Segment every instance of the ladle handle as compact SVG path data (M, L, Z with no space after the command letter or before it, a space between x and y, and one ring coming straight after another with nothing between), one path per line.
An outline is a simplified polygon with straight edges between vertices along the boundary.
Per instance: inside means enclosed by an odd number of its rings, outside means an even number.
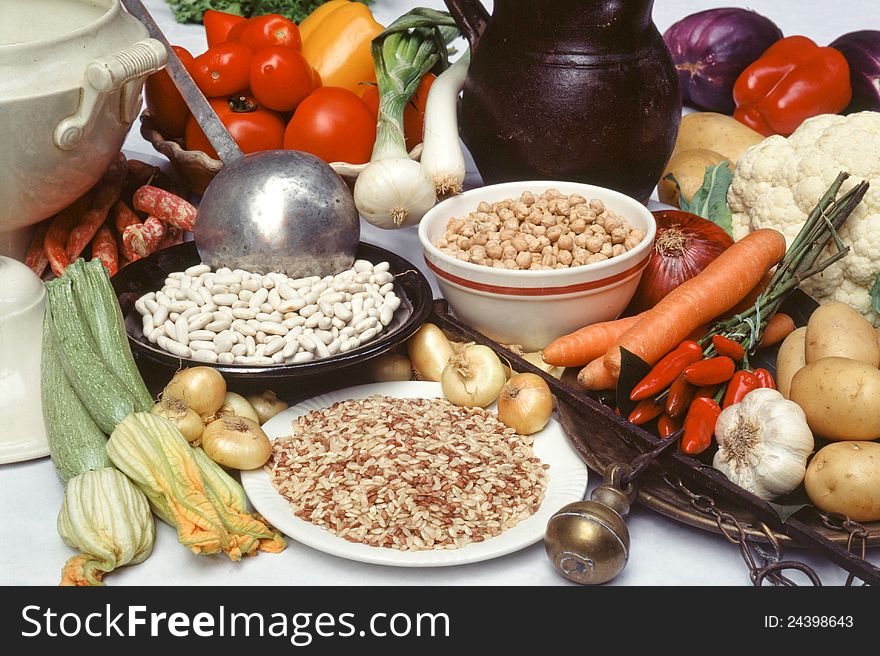
M122 6L145 25L150 35L161 42L168 52L167 72L210 143L217 153L221 161L228 165L243 156L242 152L199 89L158 26L140 0L121 0Z

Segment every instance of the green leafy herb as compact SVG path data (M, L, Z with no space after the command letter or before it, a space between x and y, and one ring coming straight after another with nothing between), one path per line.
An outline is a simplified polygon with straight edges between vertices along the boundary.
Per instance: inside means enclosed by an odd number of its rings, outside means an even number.
M678 182L671 173L665 177L674 183L679 193L680 209L703 217L718 225L732 236L732 214L727 203L727 193L733 178L733 173L729 167L729 163L725 161L715 165L706 167L702 185L689 202L683 195Z
M880 275L879 273L870 291L871 305L872 308L875 312L880 313Z
M275 13L279 14L299 23L318 7L328 0L167 0L178 22L183 23L201 23L203 13L210 9L248 17ZM372 4L373 0L356 0L368 4Z

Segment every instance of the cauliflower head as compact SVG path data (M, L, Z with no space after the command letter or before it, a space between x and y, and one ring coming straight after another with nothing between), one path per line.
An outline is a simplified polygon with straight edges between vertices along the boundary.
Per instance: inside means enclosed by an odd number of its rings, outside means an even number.
M848 115L822 115L806 120L790 137L772 136L746 150L738 161L734 178L728 192L728 202L731 208L734 239L742 239L748 232L763 228L773 228L783 233L789 246L817 202L842 170L852 175L844 184L842 193L864 179L871 183L868 193L847 220L839 234L851 250L847 256L821 273L804 282L803 289L821 303L834 300L848 303L875 325L880 325L880 316L871 309L870 291L880 270L880 112L867 111Z

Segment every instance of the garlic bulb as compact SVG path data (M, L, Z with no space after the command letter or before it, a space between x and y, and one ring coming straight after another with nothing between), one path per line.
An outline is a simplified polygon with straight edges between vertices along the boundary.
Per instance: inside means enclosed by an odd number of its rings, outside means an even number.
M814 441L803 410L795 403L785 399L777 390L762 388L749 392L739 404L732 405L722 411L715 426L715 433L718 449L712 464L733 482L763 499L770 500L789 492L798 486L805 477L807 458L814 448Z

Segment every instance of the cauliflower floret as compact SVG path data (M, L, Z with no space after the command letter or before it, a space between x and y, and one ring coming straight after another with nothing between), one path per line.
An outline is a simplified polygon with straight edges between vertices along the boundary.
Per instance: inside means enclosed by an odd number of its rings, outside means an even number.
M820 302L835 300L846 302L858 310L875 325L880 325L880 316L871 309L870 290L880 270L880 112L866 112L844 115L822 115L807 120L789 137L773 136L745 151L738 161L734 178L728 193L728 202L732 212L734 238L739 239L758 228L774 228L783 233L789 245L798 233L810 212L841 171L852 174L841 190L847 190L862 180L868 180L871 186L863 200L847 220L840 232L841 239L852 249L845 258L804 283L802 288Z

